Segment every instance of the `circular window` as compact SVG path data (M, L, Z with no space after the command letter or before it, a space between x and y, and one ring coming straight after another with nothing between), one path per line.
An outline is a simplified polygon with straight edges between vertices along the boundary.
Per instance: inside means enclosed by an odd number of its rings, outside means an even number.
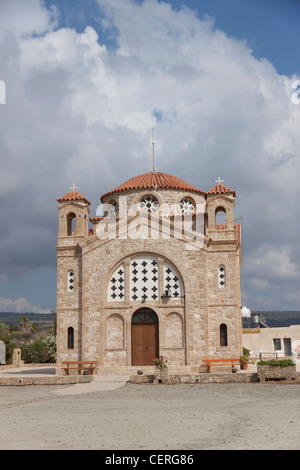
M180 205L181 213L185 215L189 215L193 214L194 210L194 206L190 199L186 198L184 198L180 201Z
M140 200L139 205L139 207L144 210L146 210L153 213L154 212L159 208L159 203L156 197L155 197L151 195L147 195L149 196L145 196Z

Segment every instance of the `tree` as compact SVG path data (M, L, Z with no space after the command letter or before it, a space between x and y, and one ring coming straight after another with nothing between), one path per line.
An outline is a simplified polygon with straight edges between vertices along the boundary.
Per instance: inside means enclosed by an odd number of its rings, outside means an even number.
M29 323L29 319L25 316L21 317L23 318L19 318L19 322L21 329L23 333L29 333L31 328L31 325Z

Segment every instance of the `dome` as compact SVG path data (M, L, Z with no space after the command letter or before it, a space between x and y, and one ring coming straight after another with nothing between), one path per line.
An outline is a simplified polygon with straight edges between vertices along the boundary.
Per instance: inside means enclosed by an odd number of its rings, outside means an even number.
M217 185L207 192L207 195L227 194L233 194L234 197L236 197L236 195L235 191L232 190L225 186L221 184L217 184Z
M101 196L101 202L107 196L116 193L129 190L148 189L175 189L185 191L195 192L201 194L205 196L205 192L190 185L179 178L175 176L166 173L158 172L151 172L136 176L130 179L116 188L108 192Z
M62 197L56 200L59 202L70 201L83 201L90 205L91 204L83 195L78 192L74 190L71 191Z

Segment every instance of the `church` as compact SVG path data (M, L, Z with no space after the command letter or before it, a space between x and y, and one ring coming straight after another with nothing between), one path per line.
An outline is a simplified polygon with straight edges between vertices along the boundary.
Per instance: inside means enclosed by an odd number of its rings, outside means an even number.
M154 171L133 177L100 197L102 213L90 216L90 201L75 188L57 200L59 218L57 252L57 374L63 361L98 361L97 373L105 375L136 373L138 369L150 373L154 367L153 359L163 356L171 372L197 373L202 360L209 358L238 358L242 351L241 297L240 277L241 259L241 225L234 222L235 191L225 186L220 178L215 186L206 192L191 185L178 177L152 169ZM222 212L224 220L218 221Z

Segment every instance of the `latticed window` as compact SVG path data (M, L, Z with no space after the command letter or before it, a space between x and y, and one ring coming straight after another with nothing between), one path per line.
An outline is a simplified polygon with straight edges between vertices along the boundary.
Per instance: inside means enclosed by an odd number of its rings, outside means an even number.
M130 296L131 300L135 300L144 301L148 300L155 301L159 299L159 271L158 262L156 258L149 256L141 256L133 259L130 264Z
M226 284L226 270L224 265L220 265L218 268L218 285L220 288L224 288Z
M182 214L186 215L190 215L193 214L194 210L194 206L192 202L189 198L183 198L180 202L180 207Z
M148 196L145 196L140 200L139 205L140 209L147 210L147 211L152 213L156 211L159 207L159 203L156 197L155 197L151 195L146 195Z
M164 291L160 293L159 272L159 266L157 257L149 255L142 255L131 259L129 267L129 287L128 298L132 301L159 301L160 297L168 291L168 297L175 298L182 298L182 284L181 277L174 265L165 261L162 274L163 276L163 287ZM111 277L108 285L107 298L108 301L125 301L125 265L123 263L116 269Z
M124 301L125 297L125 269L124 264L121 264L115 271L112 276L109 283L108 290L108 300L113 301Z
M68 273L68 291L70 292L74 291L75 286L74 285L74 272L73 270L69 270Z
M181 298L182 294L182 289L181 282L178 271L176 269L173 265L169 263L165 263L164 266L164 287L165 293L168 292L171 297L177 298Z

